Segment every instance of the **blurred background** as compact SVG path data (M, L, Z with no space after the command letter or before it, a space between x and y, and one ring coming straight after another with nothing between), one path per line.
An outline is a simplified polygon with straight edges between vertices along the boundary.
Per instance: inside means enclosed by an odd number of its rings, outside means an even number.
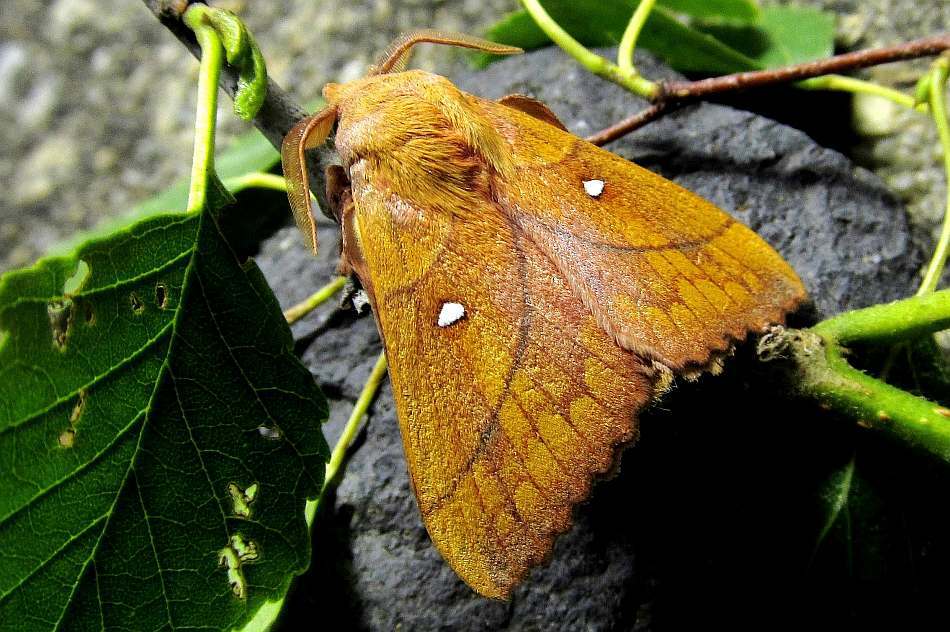
M40 3L23 0L4 0L0 5L0 148L0 270L29 264L53 245L106 218L117 216L189 173L197 61L157 22L140 0L62 0ZM316 0L274 0L259 3L229 0L214 3L241 14L259 40L273 78L302 102L312 102L325 82L353 80L402 30L423 27L479 33L519 5L518 0L351 0L345 3ZM823 103L818 110L804 110L782 98L785 110L811 112L806 120L789 121L880 174L906 204L925 242L942 214L945 186L938 163L939 150L932 124L926 117L904 112L876 100L862 100L852 107L850 96ZM894 43L946 30L950 24L950 4L944 0L812 0L803 3L836 12L837 48L847 50ZM458 52L443 47L420 47L415 65L451 76L467 64ZM927 62L877 67L865 75L894 87L909 88ZM230 114L230 100L221 99L220 148L250 127ZM766 98L760 103L746 99L740 104L782 118ZM804 94L801 98L814 104L822 95Z

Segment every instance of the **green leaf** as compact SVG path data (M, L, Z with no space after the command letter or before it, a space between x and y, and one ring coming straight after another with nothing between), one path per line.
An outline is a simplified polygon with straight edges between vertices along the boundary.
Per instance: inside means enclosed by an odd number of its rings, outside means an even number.
M849 501L851 497L855 468L855 458L853 457L842 467L832 472L818 491L824 519L815 543L815 553L820 548L837 524L842 530L842 539L850 548L852 535L850 527Z
M834 50L835 19L833 14L810 7L789 6L785 7L767 7L762 10L761 20L753 27L738 27L727 25L703 25L703 31L753 59L759 68L775 68L814 60L831 56Z
M712 36L680 22L667 8L654 7L640 36L639 45L656 54L677 70L687 72L729 73L759 68L755 61L719 41ZM553 19L585 46L611 46L618 45L638 0L620 0L604 3L599 0L546 0L542 3ZM526 11L520 11L508 15L487 31L487 39L534 50L551 42ZM481 67L494 60L489 56L479 55L474 62Z
M34 630L122 628L136 630L175 628L227 629L246 623L264 603L284 597L294 574L302 572L309 563L309 535L304 519L304 502L320 491L328 450L320 428L327 415L326 403L308 371L294 357L291 336L275 299L254 263L240 264L221 235L215 216L207 211L199 215L171 214L156 216L109 237L86 243L70 256L50 258L0 279L0 629Z
M760 8L754 0L659 0L658 4L662 4L670 10L686 14L695 18L707 21L725 21L750 24L756 22L760 16Z
M655 8L646 23L639 40L641 46L657 55L678 71L714 74L725 74L758 69L755 61L711 36L693 27L684 25L663 8Z
M209 8L204 10L205 19L217 32L225 50L228 63L239 70L238 88L234 96L234 111L241 119L250 120L257 114L266 96L267 78L266 67L261 50L254 38L241 19L233 13L225 9Z

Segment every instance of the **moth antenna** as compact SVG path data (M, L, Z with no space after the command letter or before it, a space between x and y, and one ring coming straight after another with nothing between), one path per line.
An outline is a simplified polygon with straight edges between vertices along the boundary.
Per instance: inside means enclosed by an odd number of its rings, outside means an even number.
M399 36L381 57L379 62L370 68L368 75L375 75L401 71L405 69L414 46L420 43L434 43L478 50L492 54L501 55L507 55L524 53L521 48L506 45L461 33L445 32L429 29L422 29L405 33Z
M281 160L285 179L287 183L287 194L296 223L312 252L317 254L317 227L313 216L308 171L305 152L324 143L332 130L336 117L336 108L327 108L300 121L285 135L281 148Z

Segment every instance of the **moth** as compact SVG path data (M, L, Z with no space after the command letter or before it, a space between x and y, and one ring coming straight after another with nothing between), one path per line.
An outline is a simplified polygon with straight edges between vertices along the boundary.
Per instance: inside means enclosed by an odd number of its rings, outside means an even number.
M542 102L516 94L492 102L461 91L442 76L405 68L413 46L426 41L508 55L521 50L463 35L421 31L402 36L363 79L324 87L325 109L299 122L282 142L282 161L295 220L315 253L317 245L304 152L323 143L335 129L335 146L343 164L327 171L327 197L342 228L342 267L356 274L367 293L385 349L406 457L418 506L432 541L459 576L481 595L505 599L529 571L550 553L555 537L570 526L573 507L589 495L593 481L612 470L621 448L635 439L638 412L676 376L717 369L734 342L781 320L806 297L802 283L788 264L756 234L707 201L669 181L571 134Z

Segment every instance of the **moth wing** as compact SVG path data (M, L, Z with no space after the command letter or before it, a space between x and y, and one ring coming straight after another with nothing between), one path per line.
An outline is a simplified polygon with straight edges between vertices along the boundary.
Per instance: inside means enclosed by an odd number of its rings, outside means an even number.
M566 131L566 126L561 122L557 116L547 105L540 101L529 96L518 94L510 94L503 97L496 102L510 108L518 110L535 118Z
M421 513L433 542L458 575L482 595L505 598L530 567L542 561L552 549L554 536L569 527L572 506L587 496L593 477L612 468L618 447L634 438L637 411L653 396L652 372L635 356L620 348L602 329L550 261L487 199L472 212L458 215L434 213L373 185L380 181L357 170L352 171L354 207L343 227L350 260L368 290L387 354L390 376L411 478Z
M672 182L536 118L489 101L480 101L485 113L510 141L517 175L497 183L497 196L523 234L555 265L556 270L568 280L600 323L622 346L678 371L705 367L715 352L721 352L751 331L779 321L805 297L805 291L794 271L764 240L716 206Z

